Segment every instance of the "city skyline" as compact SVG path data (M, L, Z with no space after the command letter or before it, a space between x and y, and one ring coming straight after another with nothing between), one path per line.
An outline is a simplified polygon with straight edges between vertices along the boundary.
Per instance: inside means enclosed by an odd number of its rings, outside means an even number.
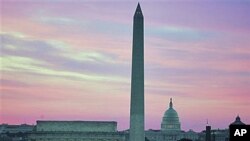
M119 130L129 129L129 115L132 43L132 17L138 2L88 1L70 1L65 0L49 1L35 1L27 0L20 2L13 0L7 1L3 0L1 15L2 19L1 34L2 43L1 50L1 110L0 123L19 124L24 123L35 124L36 120L102 120L117 121ZM246 1L226 1L214 2L203 0L205 1L165 1L150 2L146 1L140 2L144 14L145 84L145 129L159 129L164 112L168 109L169 98L173 98L174 106L179 115L182 129L200 131L205 128L207 119L212 128L227 128L230 123L234 121L235 117L239 114L243 122L250 123L250 115L248 111L250 104L249 86L250 82L250 38L249 34L250 26L250 19L247 15L250 11L250 3Z

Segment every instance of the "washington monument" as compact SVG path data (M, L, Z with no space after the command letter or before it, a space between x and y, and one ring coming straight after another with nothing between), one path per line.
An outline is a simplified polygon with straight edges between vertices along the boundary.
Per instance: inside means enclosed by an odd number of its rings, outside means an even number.
M133 24L133 39L132 60L132 73L131 88L130 119L129 141L145 141L144 124L144 30L143 15L140 6L139 2L138 4L134 15Z

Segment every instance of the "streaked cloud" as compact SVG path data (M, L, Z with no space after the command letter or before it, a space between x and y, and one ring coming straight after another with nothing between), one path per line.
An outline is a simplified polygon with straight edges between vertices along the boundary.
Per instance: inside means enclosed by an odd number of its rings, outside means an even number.
M39 21L46 24L52 24L59 25L76 24L77 22L77 21L67 18L53 17L39 17L38 21Z
M147 30L146 30L145 34L149 36L161 38L167 40L182 42L198 42L208 39L206 38L211 38L211 37L215 38L216 36L216 34L215 33L211 33L203 31L198 31L195 29L188 28L182 27L173 27L166 25L167 26L156 27L152 27Z

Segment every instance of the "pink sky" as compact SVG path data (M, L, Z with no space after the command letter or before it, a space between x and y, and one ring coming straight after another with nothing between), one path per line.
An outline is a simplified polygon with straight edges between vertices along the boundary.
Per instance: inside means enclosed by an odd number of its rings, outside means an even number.
M35 124L36 120L94 120L117 121L119 131L129 128L130 84L132 45L132 21L137 2L129 1L116 2L112 1L79 1L59 0L53 1L45 0L25 0L21 2L17 0L2 0L1 5L1 48L0 123L17 124L25 123ZM174 1L170 0L151 2L146 0L140 2L144 16L145 42L145 85L146 129L160 129L162 117L169 104L169 99L173 97L174 107L179 115L182 129L199 131L204 130L207 118L213 128L227 128L230 123L234 121L238 113L244 123L250 123L250 24L250 1L231 0L211 1L206 0Z

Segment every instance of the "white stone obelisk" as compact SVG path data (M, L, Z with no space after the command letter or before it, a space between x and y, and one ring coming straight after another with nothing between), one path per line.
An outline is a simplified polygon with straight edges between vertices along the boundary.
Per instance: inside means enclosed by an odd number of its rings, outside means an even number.
M134 15L133 26L133 39L132 60L132 75L131 86L130 117L130 124L129 137L129 141L145 141L144 124L144 30L143 15L140 6L139 2L138 4Z

